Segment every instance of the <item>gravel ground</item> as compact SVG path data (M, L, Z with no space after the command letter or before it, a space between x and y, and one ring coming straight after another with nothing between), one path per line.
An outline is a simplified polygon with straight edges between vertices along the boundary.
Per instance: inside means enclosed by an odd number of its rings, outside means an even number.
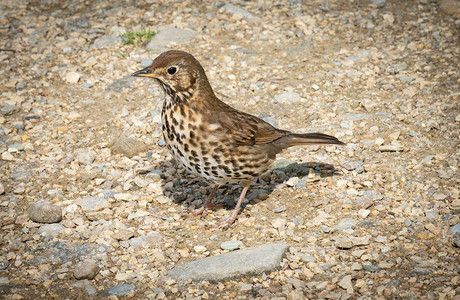
M151 299L155 298L220 299L297 299L308 298L347 299L460 299L460 218L459 179L460 91L459 2L377 0L289 1L221 1L198 4L193 1L134 1L126 4L112 1L17 1L0 3L1 44L0 61L0 207L0 294L5 299ZM228 104L264 118L281 128L299 132L319 131L334 135L348 143L343 147L297 147L286 150L276 162L273 171L254 181L239 219L228 231L207 227L230 213L241 188L238 184L220 187L215 200L224 206L203 218L179 219L188 209L200 206L213 186L190 175L177 165L164 147L159 126L163 94L152 81L128 77L166 49L182 49L194 54L205 68L217 95ZM182 264L221 255L237 248L245 249L272 243L289 246L276 267L250 275L242 274L221 281L170 278L168 271ZM146 28L159 32L151 41L136 46L122 43L121 33L141 31Z

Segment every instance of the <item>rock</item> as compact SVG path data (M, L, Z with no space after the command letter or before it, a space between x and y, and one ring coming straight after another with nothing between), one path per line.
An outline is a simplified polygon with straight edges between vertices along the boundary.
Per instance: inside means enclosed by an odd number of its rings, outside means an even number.
M234 15L235 18L239 18L239 16L246 19L250 21L254 19L254 16L250 13L234 5L230 4L226 4L222 6L222 9Z
M357 221L352 218L344 218L338 221L340 222L335 226L338 230L342 230L351 229L356 226Z
M362 265L360 263L356 262L355 262L351 265L350 269L351 267L351 270L355 271L359 271L363 269Z
M8 146L8 152L12 152L13 153L21 151L24 151L24 146L22 144L18 143L14 143Z
M47 224L40 226L40 227L37 232L41 235L43 234L47 236L50 236L59 234L60 231L65 229L65 227L63 225L59 224Z
M136 287L134 285L130 284L122 284L111 287L110 289L108 289L107 293L111 295L121 295L128 294L134 290L135 290Z
M123 89L130 89L133 87L133 83L136 79L136 77L131 76L127 76L116 80L109 85L107 86L106 91L110 91L118 93L123 91Z
M240 277L252 274L260 274L264 272L270 272L279 267L281 261L289 246L285 244L266 244L264 245L231 252L220 255L209 257L187 263L176 267L169 272L168 276L176 280L185 281L189 279L196 281L206 280L214 282L232 278Z
M134 236L134 232L132 230L122 229L121 229L113 235L113 239L114 238L117 240L127 241L128 240Z
M275 213L280 213L286 211L286 207L285 205L281 205L283 206L276 207L274 210Z
M80 78L80 74L76 72L68 72L65 77L65 79L68 83L72 83L73 84L78 82Z
M0 106L0 114L4 116L6 116L11 115L20 111L20 108L14 105L3 105L5 106Z
M366 218L370 213L370 210L366 209L361 209L358 211L358 215L362 218Z
M102 210L106 208L110 208L112 206L111 205L108 201L101 197L93 196L88 196L83 198L75 200L75 204L79 205L82 209L82 210L86 212L91 211L98 211Z
M121 43L122 42L122 38L120 36L106 35L96 39L93 43L92 47L96 49L100 49L114 47Z
M385 6L386 2L386 0L369 0L369 2L372 2L375 6L376 4L377 8L383 8Z
M99 267L98 266L94 260L84 260L86 261L79 262L75 267L73 273L75 278L78 279L94 279L99 271Z
M132 138L122 137L118 137L113 143L111 147L111 150L113 154L122 154L128 157L132 157L142 152L143 152L147 151L147 147L142 141Z
M450 232L452 235L459 234L460 234L460 223L457 223L457 224L451 227L450 228Z
M268 116L262 118L263 120L276 128L278 128L278 124L277 120L274 117Z
M252 284L244 283L245 282L241 283L240 290L240 292L247 292L252 290L253 286Z
M132 238L129 240L129 244L134 248L143 247L152 247L159 244L160 243L162 239L162 235L160 233L156 232L151 232L148 234L149 235Z
M16 85L15 87L17 91L23 90L27 88L27 82L23 80L21 81L19 81Z
M239 249L243 244L241 241L233 240L229 241L226 241L220 244L221 249L226 250L233 251Z
M363 265L363 269L370 272L379 272L381 269L381 267L374 265Z
M311 262L315 262L317 261L315 257L311 255L307 254L306 254L301 257L301 261L305 263Z
M347 249L351 249L353 246L353 244L349 237L341 236L335 238L335 245L337 248L346 250Z
M0 195L2 195L5 191L5 189L1 181L0 184Z
M338 283L339 286L347 291L348 294L352 294L353 293L353 289L352 280L351 282L352 277L351 275L347 275L343 277Z
M287 220L286 219L278 218L272 221L272 226L277 229L283 228L287 223Z
M14 157L10 152L6 151L2 153L2 160L9 161L13 161L14 159Z
M299 101L301 98L300 94L299 94L295 92L283 92L283 93L276 95L272 100L274 103L291 104Z
M397 144L393 145L382 145L379 147L379 151L384 152L395 152L404 151L405 148L401 145Z
M448 15L453 17L460 18L460 1L456 0L442 0L439 7L440 12L446 15Z
M196 32L189 30L182 29L166 26L168 27L162 27L159 31L148 44L146 48L150 51L157 52L161 52L167 50L167 45L173 43L177 45L185 44L193 40L197 36Z
M28 262L34 266L45 264L63 264L75 260L82 261L86 259L97 259L102 258L107 255L109 247L105 245L87 243L81 244L57 241L43 246L39 253ZM58 224L50 224L53 225L60 225Z
M37 202L39 203L34 203L29 207L28 212L28 217L33 221L39 223L59 223L62 219L62 207L43 202Z
M82 164L87 165L91 165L93 162L95 158L93 153L91 151L83 150L85 149L80 149L76 152L78 153L76 158L79 163Z
M153 61L152 59L143 59L141 62L141 67L144 68L148 67L152 65Z

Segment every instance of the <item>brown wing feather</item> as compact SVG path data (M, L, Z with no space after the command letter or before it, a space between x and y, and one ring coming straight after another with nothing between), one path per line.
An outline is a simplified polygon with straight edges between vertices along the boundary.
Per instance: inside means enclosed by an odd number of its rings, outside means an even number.
M234 140L237 146L242 145L254 145L270 143L290 133L289 131L281 130L276 128L259 118L254 116L237 110L221 102L222 108L221 112L217 113L214 113L214 122L218 123L222 126L222 130L226 132L229 137Z

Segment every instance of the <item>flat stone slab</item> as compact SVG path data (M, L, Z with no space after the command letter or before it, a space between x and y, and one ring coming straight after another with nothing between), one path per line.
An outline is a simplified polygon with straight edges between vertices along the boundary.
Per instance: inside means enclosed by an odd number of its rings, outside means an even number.
M169 272L168 276L178 281L184 281L190 279L197 281L206 280L213 282L250 275L260 274L264 272L270 272L280 267L280 263L285 253L290 246L286 244L270 244L272 243L256 247L248 248L190 262L176 267Z

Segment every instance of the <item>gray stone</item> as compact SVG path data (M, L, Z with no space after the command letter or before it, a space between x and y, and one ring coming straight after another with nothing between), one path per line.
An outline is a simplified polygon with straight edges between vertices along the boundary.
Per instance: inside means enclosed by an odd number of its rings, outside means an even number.
M97 293L96 287L95 289L93 286L88 285L88 286L85 287L85 290L88 295L93 295Z
M263 117L262 120L263 120L276 128L278 128L278 123L276 119L270 116L265 116L267 117Z
M317 261L315 257L311 255L307 254L306 254L301 257L301 261L305 263L311 262L315 262Z
M15 87L17 91L25 89L27 86L27 82L23 80L21 81L19 81L16 85Z
M253 20L254 18L254 16L250 13L234 5L230 4L224 4L226 5L222 6L222 9L234 15L240 15L244 18L248 20Z
M141 63L141 67L144 68L148 67L152 65L153 61L152 59L143 59Z
M136 288L134 285L130 284L122 284L111 287L107 292L111 295L121 295L128 294Z
M89 81L86 82L81 85L86 88L90 88L93 87L93 83Z
M92 196L88 196L83 198L75 200L75 203L81 207L83 211L87 212L88 211L98 211L102 210L106 208L110 208L111 206L109 202L103 198L102 197Z
M441 13L458 18L460 18L460 1L456 0L441 0L439 8Z
M379 151L384 152L395 152L404 151L404 146L397 144L393 144L395 145L382 145L379 147Z
M133 237L134 236L134 232L130 230L125 229L121 229L113 235L113 239L114 238L118 240L126 241Z
M120 36L106 35L96 39L93 43L92 47L98 49L108 48L117 46L119 44L122 42L122 38Z
M133 84L136 79L136 77L131 76L127 76L116 80L107 86L106 91L110 91L118 93L122 91L124 89L131 89L133 86Z
M94 279L98 273L99 272L99 268L95 261L93 260L88 260L77 263L77 264L74 269L73 273L75 278L78 279Z
M275 103L287 104L291 104L299 101L301 97L300 94L299 94L295 92L284 92L282 93L277 95L271 100Z
M372 265L364 265L362 266L365 271L374 272L378 272L382 269L381 268L380 266Z
M386 4L386 0L368 0L373 3L378 7L376 8L383 8L385 5Z
M8 146L8 151L11 152L15 152L22 151L24 150L24 146L22 144L18 143L14 143Z
M306 282L297 278L289 278L286 280L288 284L290 284L296 289L301 289L305 288L306 284Z
M132 157L142 152L148 151L147 150L147 146L141 140L133 139L135 138L122 137L118 137L113 143L111 147L111 150L113 154L122 154L128 157Z
M40 227L37 232L40 234L44 234L47 236L57 235L62 230L66 227L60 224L46 224L41 226Z
M43 202L37 202L39 203L34 203L29 207L28 212L28 217L33 221L39 223L56 223L62 221L62 207Z
M220 244L221 249L226 250L232 251L235 250L240 249L240 248L243 244L241 241L233 240L229 241L226 241Z
M353 246L353 244L351 240L347 237L336 237L335 240L335 246L340 249L351 249Z
M100 244L93 244L89 243L83 244L78 244L74 243L57 241L49 244L45 244L36 252L36 256L29 261L30 264L35 266L45 264L63 264L67 262L75 260L82 261L86 259L99 259L105 257L109 248L108 246ZM50 224L54 226L58 224Z
M281 205L283 206L276 207L274 210L275 213L280 213L286 211L286 207L285 205Z
M20 108L16 106L12 105L5 105L0 107L0 114L6 116L11 115L20 111Z
M459 235L460 233L460 222L450 228L450 231L452 235L454 235L458 233Z
M244 276L252 274L260 274L264 272L270 272L279 267L281 261L285 253L290 246L286 244L266 244L256 247L248 248L198 260L178 266L171 270L168 275L177 280L184 281L190 279L198 281L205 280L214 282L222 280Z
M299 181L301 182L298 182L295 186L296 189L300 189L306 187L307 185L308 184L304 181Z
M148 44L146 48L150 51L159 52L167 50L167 45L172 42L177 45L185 44L189 42L195 38L196 32L190 30L186 30L172 27L162 27L159 31Z
M148 247L157 245L161 242L162 238L161 234L157 232L151 232L148 234L149 235L132 238L129 240L129 244L134 248L141 247Z
M76 156L77 161L81 164L88 165L92 164L95 158L93 152L81 149L77 151L77 158Z
M335 226L338 230L343 230L350 229L356 226L357 221L352 218L344 218L340 220L339 219L339 223Z

